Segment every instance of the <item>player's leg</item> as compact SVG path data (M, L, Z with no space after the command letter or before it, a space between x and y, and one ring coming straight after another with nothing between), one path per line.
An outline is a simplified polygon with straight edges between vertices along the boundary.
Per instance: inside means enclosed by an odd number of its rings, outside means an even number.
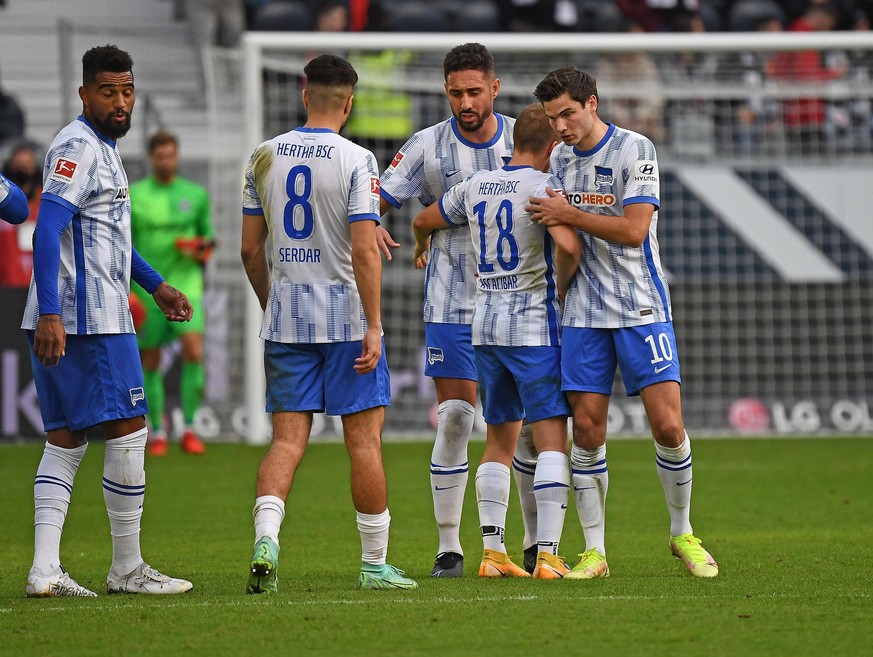
M434 512L439 534L439 545L435 562L431 575L435 577L460 577L463 572L463 550L460 543L460 522L469 469L467 447L472 430L475 412L477 375L473 357L471 330L469 325L441 324L427 323L426 328L426 357L425 374L434 379L438 404L438 427L431 458L430 470Z
M524 569L533 574L536 565L537 553L537 504L534 492L534 479L538 454L534 444L533 433L529 423L524 422L521 429L512 463L512 471L519 497L521 509L524 534L522 544L524 552Z
M580 329L566 328L563 335L562 352L562 385L571 406L573 421L573 443L571 451L571 471L577 512L586 544L585 550L580 556L580 560L566 577L570 579L588 579L609 576L605 545L605 505L608 489L608 469L606 455L606 428L609 401L617 362L611 332L605 329Z
M257 594L278 591L279 532L285 515L285 501L292 485L296 470L303 457L310 433L313 413L324 411L324 359L317 345L276 343L268 340L264 344L264 357L266 381L266 411L272 415L273 435L270 447L259 466L256 487L256 497L253 513L255 532L254 549L250 564L247 594Z
M656 467L664 491L671 522L670 545L672 553L683 561L691 574L703 577L715 577L718 573L717 564L693 534L690 519L690 509L692 478L692 458L690 440L685 430L682 416L680 391L681 375L672 323L666 322L616 331L616 347L623 379L629 395L639 394L643 402L655 441Z
M325 345L325 381L331 383L325 388L326 411L329 415L338 415L342 417L345 444L349 454L351 471L351 491L362 548L362 564L357 587L364 589L415 589L418 585L401 570L387 563L390 517L387 501L387 485L382 458L381 439L385 408L390 402L390 379L383 340L382 354L375 370L363 375L356 374L351 367L362 349L359 342Z
M528 577L529 573L512 562L506 552L504 538L510 489L510 466L515 451L524 411L512 373L501 359L503 347L476 346L473 351L483 393L483 412L487 426L485 450L475 477L477 503L484 550L478 573L479 577Z
M296 471L304 455L311 429L312 412L273 412L272 416L273 436L270 448L259 465L256 486L256 497L252 514L254 523L255 541L247 592L251 594L278 591L278 557L280 546L279 534L285 515L285 502L290 491Z
M149 404L148 421L149 425L148 448L150 455L158 457L166 455L168 447L167 431L163 425L165 408L165 393L163 377L160 371L161 352L160 347L140 349L140 353L143 370L143 380L145 393Z
M137 342L139 347L143 373L143 384L149 408L148 419L149 426L148 451L150 456L160 457L166 455L168 448L167 430L164 425L165 403L165 390L163 376L160 370L161 360L161 347L172 340L173 327L166 319L162 312L151 299L146 299L143 304L145 311L144 321L137 331Z
M86 374L91 366L91 354L82 348L89 342L78 336L67 336L65 355L55 367L46 367L37 360L33 352L33 331L27 331L32 367L44 427L47 433L47 439L34 482L34 521L35 529L33 565L28 574L27 596L38 597L73 596L78 597L92 597L96 594L75 582L64 570L60 558L60 543L70 502L75 475L87 448L86 428L93 402L94 390L87 384L92 381ZM97 386L97 396L102 398L102 390Z
M481 532L483 537L483 554L478 573L479 577L491 578L516 577L530 577L529 573L512 562L506 551L504 539L511 478L509 466L511 461L521 424L520 420L487 425L486 446L481 463L477 469L475 482Z
M203 336L202 331L187 331L181 334L182 354L182 364L180 382L180 392L185 428L181 443L182 450L186 453L197 455L205 453L205 446L194 431L194 423L195 415L201 404L204 385L203 348Z
M67 427L48 431L47 439L34 482L34 523L35 527L33 564L28 574L26 591L28 596L37 597L71 596L90 597L97 595L78 584L65 573L60 558L60 542L71 496L75 475L87 448L85 431L71 432ZM45 415L44 395L40 395L41 409Z
M569 569L558 555L569 493L570 475L567 453L567 419L571 412L562 388L560 347L500 347L500 353L511 372L533 434L534 450L537 455L533 480L533 491L536 507L536 557L533 572L533 578L553 579L562 577Z
M89 420L89 424L98 424L92 420L99 418L106 437L103 474L103 494L109 520L112 539L112 563L106 582L107 593L177 594L190 590L193 586L189 581L163 575L144 562L140 551L140 530L145 490L144 458L147 439L145 416L148 411L142 385L143 375L134 335L94 336L92 347L94 374L102 381L102 389L107 402L99 415Z

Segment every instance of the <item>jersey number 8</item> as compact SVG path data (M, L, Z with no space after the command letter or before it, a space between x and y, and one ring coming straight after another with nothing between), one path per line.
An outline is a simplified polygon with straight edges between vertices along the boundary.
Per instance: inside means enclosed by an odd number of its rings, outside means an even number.
M313 209L309 201L312 190L312 176L310 167L303 165L297 165L290 170L286 181L286 193L289 199L284 208L284 229L289 238L296 240L304 240L310 237L314 229L314 218ZM303 225L299 230L295 224L295 214L298 207L302 208L303 216ZM297 193L298 181L301 177L303 183L301 192Z

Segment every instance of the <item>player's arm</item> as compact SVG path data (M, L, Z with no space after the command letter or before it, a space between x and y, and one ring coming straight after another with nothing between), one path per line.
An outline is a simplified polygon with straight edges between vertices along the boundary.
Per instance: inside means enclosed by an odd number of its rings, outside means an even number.
M440 204L436 202L425 208L414 218L412 223L413 233L416 241L413 260L417 269L423 268L427 263L427 253L429 246L429 241L431 233L435 230L450 227L440 210Z
M655 204L644 202L624 206L624 214L617 216L601 215L581 210L570 205L566 198L551 188L547 188L548 197L532 197L526 209L533 220L547 227L558 225L567 225L609 242L635 247L641 246L646 239L655 209Z
M546 228L556 245L555 260L555 267L557 283L557 289L559 298L563 299L577 271L582 251L582 245L576 230L567 225L559 225Z
M363 340L361 357L357 358L354 368L360 375L374 370L381 356L382 342L381 297L381 280L382 266L380 250L376 240L376 222L371 220L359 220L351 222L351 256L355 279L367 324L367 332Z
M11 224L22 224L28 217L29 213L29 209L26 196L22 190L16 185L0 174L0 218Z
M265 216L261 214L243 214L241 256L249 282L259 301L261 308L265 310L269 293L270 283L270 275L266 252L266 243L268 232Z
M131 279L152 296L158 306L164 313L167 321L190 321L193 315L193 309L186 295L168 284L158 272L133 248L131 256Z
M47 367L56 366L65 352L65 343L66 335L60 313L60 304L58 296L58 275L60 264L60 236L70 224L78 208L60 198L56 201L42 196L34 234L34 277L37 293L39 316L34 336L33 350L38 361Z
M392 261L393 257L391 253L391 249L397 249L400 245L380 223L376 228L376 237L378 248L385 256L388 261ZM380 216L383 216L393 207L384 197L380 199L380 209L379 207Z
M176 243L177 248L200 264L205 264L211 257L216 244L213 228L210 219L210 206L208 194L205 189L200 188L201 196L195 217L197 237L193 238L180 238Z

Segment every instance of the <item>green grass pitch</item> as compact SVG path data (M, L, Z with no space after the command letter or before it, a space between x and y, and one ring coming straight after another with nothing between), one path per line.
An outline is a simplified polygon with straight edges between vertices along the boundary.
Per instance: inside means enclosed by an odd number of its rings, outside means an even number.
M427 471L431 447L427 442L385 444L392 526L389 560L420 581L420 590L408 592L356 591L360 548L348 486L348 463L342 444L311 444L289 500L283 528L279 595L254 597L244 593L253 535L251 512L256 466L266 448L215 444L203 458L185 457L175 450L165 460L147 462L147 487L142 542L145 559L160 570L193 580L195 590L181 597L100 596L95 599L26 600L23 589L32 555L32 481L41 452L40 445L4 446L0 456L0 655L431 655L566 656L675 655L873 655L873 441L861 439L695 440L694 528L721 565L717 580L694 580L669 553L667 516L650 441L613 441L609 446L610 487L606 521L611 578L590 582L476 579L480 547L472 470L461 529L467 560L463 580L433 580L428 577L436 545ZM100 592L110 563L110 540L100 484L103 445L93 442L78 474L62 547L63 562L75 580ZM581 532L571 501L561 549L570 562L582 548ZM506 536L510 554L521 557L520 519L514 491ZM469 462L476 464L484 444L473 443Z

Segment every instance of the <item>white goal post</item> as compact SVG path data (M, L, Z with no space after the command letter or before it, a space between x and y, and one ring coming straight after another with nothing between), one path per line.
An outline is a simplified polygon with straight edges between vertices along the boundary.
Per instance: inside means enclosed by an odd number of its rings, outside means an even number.
M304 64L315 52L374 53L386 50L412 52L410 60L378 81L410 97L414 131L450 116L442 89L442 57L451 47L468 42L482 42L492 52L501 87L495 110L512 116L529 101L535 84L553 67L574 64L597 75L603 118L627 127L622 121L642 121L641 106L656 114L648 117L663 171L659 230L664 262L670 278L683 373L686 420L695 433L873 433L870 413L873 348L873 233L868 208L873 206L873 154L870 109L873 99L873 40L868 33L542 34L249 32L244 36L241 59L226 51L209 51L208 102L215 136L211 186L228 238L216 268L229 296L227 323L240 326L243 348L230 344L230 385L219 415L248 418L229 426L246 440L260 443L269 433L264 407L263 351L258 334L261 311L245 280L238 257L240 173L251 149L264 139L294 127L301 116L298 81ZM419 373L421 280L408 262L410 207L386 217L386 224L405 246L384 271L386 337L394 387L394 407L388 411L386 434L429 435L433 387ZM834 74L821 78L801 74L770 77L765 63L778 54L814 50ZM644 435L647 431L638 400L624 398L623 387L617 385L609 431ZM825 116L812 132L796 132L788 108L814 100ZM390 162L392 142L375 150L381 169ZM336 425L319 421L318 430L331 435ZM657 83L638 77L640 70L650 70ZM360 69L359 89L369 81Z

